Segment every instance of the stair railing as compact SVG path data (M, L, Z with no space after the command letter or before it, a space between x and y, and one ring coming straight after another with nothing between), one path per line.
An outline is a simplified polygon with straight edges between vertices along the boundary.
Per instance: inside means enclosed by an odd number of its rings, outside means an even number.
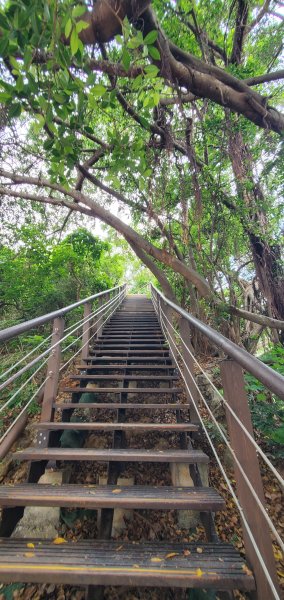
M0 437L0 460L4 458L12 445L17 439L27 423L29 411L34 401L42 399L41 420L51 420L53 412L53 404L56 398L60 373L80 354L82 361L86 359L89 353L89 345L91 340L100 336L103 327L122 302L126 293L126 283L91 296L63 308L2 330L0 332L0 342L6 343L25 333L38 331L39 327L51 323L53 324L52 332L48 335L34 348L24 355L0 375L0 392L9 389L9 395L0 405L0 418L9 416L8 425ZM44 366L46 370L46 376L34 392L22 403L22 394L26 392L28 384L34 381L35 377L41 378ZM72 320L72 313L83 306L83 317L65 328L65 316ZM65 363L61 364L63 354L73 351ZM20 378L21 385L14 390L14 382ZM23 377L26 373L30 375L22 383ZM77 352L73 352L75 346Z
M284 400L284 377L241 348L212 328L208 326L164 296L156 287L151 284L152 301L173 358L184 382L187 396L190 406L191 420L196 423L200 423L233 499L239 511L242 523L244 543L247 557L255 576L258 600L272 599L281 600L270 531L283 551L284 544L268 513L266 508L258 454L271 470L283 491L284 480L255 440L245 383L243 370L247 371L264 384L272 392ZM191 326L198 331L224 352L225 356L220 365L220 370L224 396L218 390L196 359L191 341ZM236 490L234 489L214 445L200 409L203 404L219 433L230 452L234 463ZM195 367L201 370L218 395L225 409L228 436L219 423L198 386L195 377Z

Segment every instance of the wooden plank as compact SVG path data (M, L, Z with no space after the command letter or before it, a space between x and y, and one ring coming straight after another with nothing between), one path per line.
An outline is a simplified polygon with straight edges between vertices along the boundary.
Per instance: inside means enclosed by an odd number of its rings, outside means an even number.
M95 355L99 354L103 354L107 356L118 354L130 354L143 356L146 355L160 355L169 356L169 351L165 349L166 350L142 350L144 351L137 349L110 349L106 348L105 350L103 349L97 349L97 351L94 347L93 352Z
M153 362L163 362L161 363L172 365L172 359L168 356L160 357L162 356L149 356L151 357L145 356L147 357L134 356L130 357L126 356L121 357L117 356L109 357L98 357L90 355L89 355L86 360L94 362L100 362L108 360L114 361L115 360L120 360L129 363L129 362L134 363L137 361L147 361L148 363Z
M128 342L130 340L133 342L141 342L139 341L151 342L154 340L165 342L166 341L164 335L156 333L150 335L146 334L133 334L131 333L127 335L123 334L117 334L113 333L111 334L105 333L97 340L98 342L103 341L124 341Z
M81 350L81 359L83 360L88 356L89 352L89 343L91 332L91 326L93 319L90 320L89 318L91 314L92 310L92 304L91 302L87 302L84 306L84 318L87 321L83 323L82 349Z
M272 544L269 527L250 490L239 468L235 462L235 473L238 497L245 516L248 522L255 540L275 586L279 593L277 576ZM242 367L232 360L224 360L220 366L225 398L250 435L254 437L250 411L245 386ZM226 416L231 444L236 456L264 507L265 501L262 482L256 450L240 426L226 407ZM243 533L247 557L254 570L257 588L257 600L266 600L271 597L271 589L264 574L263 569L255 552L255 547L243 526Z
M82 403L62 402L60 403L55 403L54 408L63 410L67 409L83 409L87 408L92 409L108 409L113 410L124 409L147 410L154 409L177 410L189 410L189 405L185 404L173 403L150 403L146 402L142 403L117 403L113 402L103 403Z
M248 591L254 589L254 580L252 575L246 568L243 560L231 545L219 544L156 542L144 543L101 540L89 540L74 542L67 542L58 546L50 540L2 538L0 542L0 579L2 583L24 582L82 585L110 585L147 586L193 588L211 588L221 590L231 590L235 589ZM31 543L35 546L32 551L27 552L27 543ZM196 550L201 547L202 553Z
M111 393L120 394L118 393L129 394L166 394L181 393L184 391L180 388L163 388L159 387L153 388L146 388L141 387L133 388L127 387L129 388L113 387L109 388L105 387L91 388L81 387L75 386L77 387L71 387L63 388L62 392L73 393L89 393L94 394Z
M112 422L71 422L48 422L44 423L36 423L33 427L37 429L46 430L85 430L89 431L102 430L109 431L118 430L127 431L125 430L142 431L197 431L200 429L197 425L190 423L150 423L124 422L120 423Z
M80 364L75 366L77 369L88 370L128 370L126 371L135 370L145 370L150 371L157 370L172 370L176 368L174 365L145 365L141 364L131 365L112 364L102 365L90 365Z
M164 450L124 449L115 449L71 448L45 448L31 447L13 454L14 459L19 460L57 460L80 461L90 461L107 462L111 461L132 462L160 462L164 463L171 462L177 462L193 464L202 463L207 463L209 459L201 450L180 450L176 449Z
M135 375L125 374L121 375L117 374L106 374L102 375L96 374L90 375L92 374L80 374L78 375L70 375L68 379L75 380L80 380L97 381L95 380L104 381L110 380L113 381L115 380L120 381L146 381L144 380L151 381L175 381L179 379L179 377L175 375L151 375L147 374L143 375Z
M92 485L70 484L55 485L45 484L12 484L0 486L0 506L10 507L15 506L46 506L79 507L91 509L104 508L151 509L166 509L170 510L177 509L215 511L223 509L226 505L223 499L213 488L203 488L164 486L129 486L109 485Z
M93 346L93 351L97 351L97 349L126 349L132 350L134 349L143 350L147 349L151 350L156 348L159 349L168 349L168 344L159 343L137 344L137 342L132 342L130 339L127 343L123 344L119 342L117 344L113 341L108 343L108 342L103 341L99 343L95 343Z
M59 342L64 334L64 318L60 317L53 320L53 332L51 342L51 346L57 344L50 354L47 365L47 373L49 377L46 382L44 388L44 394L42 404L41 415L40 419L45 421L52 419L53 404L57 394L59 378L59 372L61 356L61 345Z

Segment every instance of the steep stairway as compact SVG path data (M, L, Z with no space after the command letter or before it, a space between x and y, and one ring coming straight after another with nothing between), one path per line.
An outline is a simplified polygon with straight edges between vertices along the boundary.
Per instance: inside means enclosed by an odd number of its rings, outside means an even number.
M14 454L16 461L30 461L29 477L26 484L4 485L0 487L0 504L3 508L0 545L0 582L60 583L81 586L124 585L213 589L217 591L232 590L251 590L255 589L254 578L233 546L219 541L214 528L214 512L224 509L224 501L214 489L202 486L198 465L209 463L206 454L195 446L195 438L199 426L187 421L190 407L180 398L183 390L179 384L174 362L150 300L143 296L127 297L118 310L108 322L83 363L78 366L79 373L70 377L77 387L64 387L65 399L54 402L51 422L41 421L37 426L37 444ZM121 544L110 538L113 514L115 508L163 510L189 510L201 512L207 542L184 543L173 540L144 542L139 540ZM26 506L52 506L103 509L98 539L56 544L53 540L17 539L9 537ZM118 487L117 481L124 466L130 463L160 463L166 471L170 463L188 464L195 487L129 485ZM107 485L64 484L60 485L38 484L38 480L50 461L73 464L85 461L108 464ZM177 435L177 447L168 449L150 448L139 449L128 447L128 432L148 434L170 432ZM63 431L75 430L86 436L83 447L75 448L60 447L60 437ZM112 448L89 448L87 433L110 432L112 439ZM93 420L75 423L70 420L77 407L90 410ZM112 422L97 420L101 410L111 410ZM162 416L170 411L174 422L166 422ZM140 419L146 412L151 420L146 423ZM128 421L134 410L137 420ZM92 401L84 402L86 392ZM160 419L151 419L158 414Z

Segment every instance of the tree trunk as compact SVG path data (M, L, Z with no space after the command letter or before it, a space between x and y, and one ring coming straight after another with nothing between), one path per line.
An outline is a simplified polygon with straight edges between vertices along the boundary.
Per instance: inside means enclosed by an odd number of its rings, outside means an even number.
M256 273L262 293L267 302L268 312L269 316L273 317L280 320L284 320L284 275L283 266L281 260L281 253L279 245L269 240L269 235L267 225L267 219L264 210L258 207L264 202L264 195L259 183L255 181L253 174L252 163L252 158L240 131L233 131L230 122L229 127L229 138L228 151L236 181L238 192L243 201L244 205L248 210L248 215L247 219L242 219L243 226L248 236L254 263Z

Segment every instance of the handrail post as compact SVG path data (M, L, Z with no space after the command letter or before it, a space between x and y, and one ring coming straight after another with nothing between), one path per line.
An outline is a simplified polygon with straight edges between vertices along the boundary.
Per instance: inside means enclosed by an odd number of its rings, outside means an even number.
M102 316L106 316L106 318L104 324L105 326L108 321L110 317L110 315L113 309L113 305L111 306L106 308L105 311ZM106 293L104 299L104 303L107 303L110 299L110 294L108 293Z
M84 306L84 321L83 328L82 345L81 358L83 361L86 360L89 355L89 344L91 328L91 321L89 318L92 311L92 304L91 302L87 302Z
M260 509L256 503L246 482L236 462L234 466L237 490L237 495L257 546L277 590L278 589L277 576L269 527ZM237 459L242 466L261 503L265 506L265 501L258 459L255 448L239 424L232 415L228 408L226 408L226 415L231 446ZM225 399L251 436L254 436L253 429L246 391L242 367L236 361L228 359L221 363L221 374ZM271 596L271 590L256 553L254 545L248 535L244 526L243 535L247 558L253 570L256 582L258 600L268 600Z
M96 338L99 338L102 332L103 326L103 321L104 311L102 310L99 314L97 321L96 332ZM101 309L103 304L104 304L104 300L103 297L99 297L98 302L98 308Z
M162 306L162 311L163 311L167 319L166 321L164 318L164 324L167 334L169 334L168 344L169 344L170 353L175 363L178 364L177 360L178 356L177 351L171 338L173 338L175 334L173 328L173 310L169 307L167 305L165 301L161 299L160 300L160 310Z
M61 355L61 344L59 343L56 347L52 349L47 365L47 375L50 375L45 384L40 421L51 421L54 412L53 405L56 399L59 378L59 374ZM64 320L62 317L54 318L51 346L60 341L63 336L64 328Z
M157 295L157 301L158 319L161 326L162 326L161 317L161 301L160 296Z
M194 365L194 361L190 352L195 353L192 345L191 340L190 326L185 318L180 318L179 329L181 339L182 343L181 351L184 362L187 367L183 369L183 373L185 381L191 393L189 393L186 386L186 394L189 400L190 404L190 412L191 422L196 424L200 422L197 410L194 405L198 406L199 402L199 393L197 387L194 382L195 382Z

